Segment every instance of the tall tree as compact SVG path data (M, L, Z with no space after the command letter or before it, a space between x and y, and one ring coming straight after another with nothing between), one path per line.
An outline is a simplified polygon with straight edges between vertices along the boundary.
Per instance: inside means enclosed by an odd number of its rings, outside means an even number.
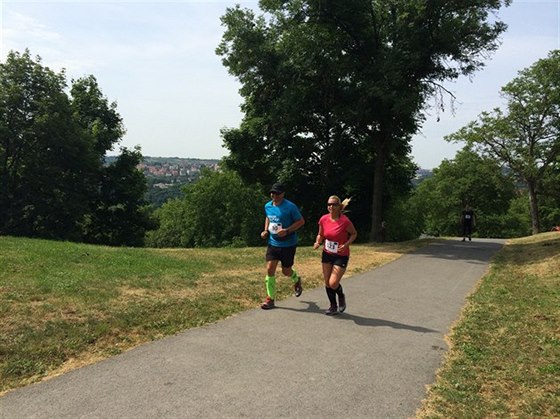
M490 0L471 2L460 1L390 0L384 1L348 0L344 2L330 0L260 0L259 5L266 15L258 17L251 11L239 7L228 9L222 20L226 30L217 51L230 73L240 79L245 116L240 128L224 132L224 141L231 153L228 163L246 177L270 184L272 176L280 176L297 188L301 184L300 200L309 192L352 189L347 174L358 166L370 176L371 238L379 241L388 169L410 152L410 139L423 121L422 109L433 95L445 93L440 82L470 74L483 66L482 58L498 47L497 38L506 28L499 20L487 21L488 15L511 1Z
M528 190L533 234L540 232L539 203L539 185L557 162L560 152L560 50L550 51L547 58L539 60L530 67L519 72L519 76L501 88L502 95L507 101L507 109L503 111L497 108L490 112L483 112L477 121L472 122L457 132L447 137L448 141L464 141L482 153L491 156L509 167L525 184Z
M145 190L145 180L135 167L141 157L139 151L131 152L123 149L114 167L104 165L105 153L121 140L124 130L115 102L110 104L103 95L94 77L90 76L74 81L70 89L71 97L66 93L67 85L64 71L57 73L42 65L40 57L33 59L27 50L22 54L10 51L5 62L0 67L0 234L20 235L73 240L90 240L92 228L91 220L96 220L96 227L105 232L103 244L127 244L140 235L145 220L131 215L141 212L141 199ZM128 209L123 212L117 211L110 219L104 216L105 208L117 206ZM121 214L120 222L115 222L115 214ZM123 232L125 226L130 228Z
M550 165L549 169L544 173L544 177L540 185L539 191L540 190L539 211L542 230L549 230L560 225L560 155L559 153L555 163Z
M105 156L106 152L112 150L116 144L120 141L125 132L122 119L117 110L117 103L113 102L109 103L108 99L104 96L100 88L96 79L93 75L89 75L76 80L72 80L71 92L70 90L73 114L80 127L84 130L84 134L88 136L95 154L101 159Z
M147 188L145 176L136 168L143 159L139 148L132 150L122 147L116 160L108 165L104 165L106 152L113 150L120 141L125 132L122 118L118 112L116 102L110 102L104 95L96 79L92 74L72 81L71 93L71 104L74 118L90 146L90 153L87 158L93 169L88 176L89 209L81 225L83 232L83 241L115 245L143 246L145 232L150 224L149 217L144 208L146 204L144 197Z
M84 178L80 174L82 156L87 155L89 150L87 142L80 136L79 129L73 118L69 101L64 91L66 85L64 72L56 73L41 64L40 58L33 60L28 50L21 54L10 51L5 63L0 64L0 222L0 231L5 234L38 235L45 237L76 238L75 225L87 206L83 198Z
M111 245L143 246L146 231L151 227L151 223L146 202L144 198L147 188L145 175L136 167L144 160L139 149L132 150L122 147L121 152L111 164L102 166L96 174L97 182L97 191L90 201L90 210L85 216L81 225L84 242Z

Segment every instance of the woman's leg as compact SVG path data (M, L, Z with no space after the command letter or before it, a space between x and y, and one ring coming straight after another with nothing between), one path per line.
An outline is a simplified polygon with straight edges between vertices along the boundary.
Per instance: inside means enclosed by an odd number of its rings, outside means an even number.
M337 310L336 294L333 289L329 285L329 281L334 266L330 263L322 263L322 267L326 293L329 300L330 306L326 314L334 314Z
M333 264L329 263L322 263L322 270L325 283L325 287L329 287L329 282L333 268Z
M332 265L331 271L328 279L328 283L326 285L335 290L339 288L340 282L345 272L346 268L336 265Z
M346 308L346 302L345 297L342 286L340 282L345 272L346 268L336 265L334 265L329 280L330 287L335 295L338 295L338 299L339 303L338 306L340 312L344 312Z

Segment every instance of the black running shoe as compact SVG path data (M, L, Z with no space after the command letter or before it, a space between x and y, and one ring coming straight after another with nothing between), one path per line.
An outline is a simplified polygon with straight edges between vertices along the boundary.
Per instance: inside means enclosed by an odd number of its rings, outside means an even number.
M302 290L301 278L298 277L298 281L294 284L294 291L295 297L299 297L302 293L303 289Z
M341 313L345 311L346 307L346 305L345 294L341 294L339 297L339 312Z
M334 315L338 314L338 309L336 305L331 305L325 312L326 315Z

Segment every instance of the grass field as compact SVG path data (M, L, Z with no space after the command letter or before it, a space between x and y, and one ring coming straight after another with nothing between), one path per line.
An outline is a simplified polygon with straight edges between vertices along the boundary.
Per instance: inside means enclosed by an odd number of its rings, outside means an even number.
M143 343L224 318L242 310L258 307L264 296L264 248L186 249L143 249L115 248L39 240L0 237L0 393L98 361ZM532 237L510 240L494 260L488 274L482 278L448 337L450 347L435 384L429 389L427 397L417 415L421 418L560 417L560 233L544 233ZM355 245L347 279L356 273L384 264L422 245L425 240L401 244ZM302 246L297 253L296 267L307 289L322 285L318 252ZM286 280L279 280L279 299L293 295L291 284Z
M468 418L505 417L526 418L531 417L560 418L560 233L552 232L510 241L494 260L490 271L479 284L478 288L471 296L448 340L451 348L439 373L437 381L431 388L418 417L425 418Z
M117 248L23 238L0 237L0 393L106 358L143 343L224 318L242 310L258 307L265 295L264 280L264 248L180 249L155 249ZM421 240L402 244L354 245L352 260L346 276L384 264L421 245ZM305 289L322 285L319 252L301 246L297 253L295 269L303 277ZM291 296L293 291L290 281L279 279L279 299Z

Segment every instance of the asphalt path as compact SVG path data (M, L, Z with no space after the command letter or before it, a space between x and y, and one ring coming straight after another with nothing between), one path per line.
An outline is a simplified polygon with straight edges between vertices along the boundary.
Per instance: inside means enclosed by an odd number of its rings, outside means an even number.
M327 298L323 288L305 290L302 296L277 302L277 309L267 311L256 308L207 326L188 330L174 336L144 345L112 358L9 393L0 398L0 415L1 419L22 418L254 418L258 417L323 418L408 418L414 415L426 393L426 386L434 382L436 372L447 349L445 337L478 281L486 273L491 257L504 245L502 240L476 239L471 242L440 240L379 268L343 280L348 306L346 312L337 316L326 316Z

